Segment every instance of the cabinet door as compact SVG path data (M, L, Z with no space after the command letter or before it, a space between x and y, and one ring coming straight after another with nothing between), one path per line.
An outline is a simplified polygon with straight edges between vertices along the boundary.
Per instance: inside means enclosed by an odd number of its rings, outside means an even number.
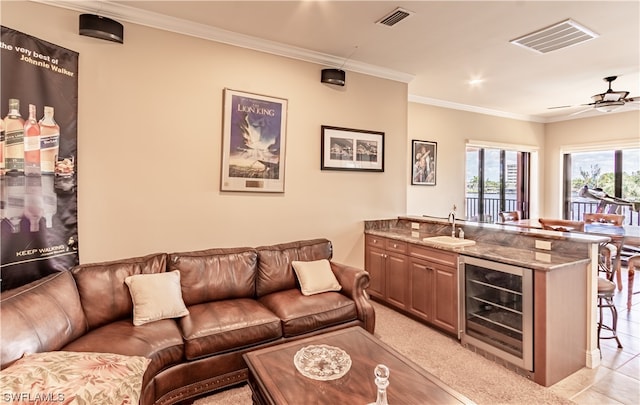
M434 324L449 332L456 334L458 333L458 310L457 273L456 268L439 265L434 265L435 271L434 275L435 293Z
M426 261L412 258L409 264L410 290L409 307L409 311L424 320L429 322L433 322L433 311L435 299L434 292L434 278L435 270L432 264Z
M408 295L408 285L409 281L407 276L408 270L408 259L406 255L392 253L387 250L386 265L386 282L385 286L386 290L386 299L388 303L403 309L406 307Z
M373 246L366 246L365 251L365 270L370 274L370 283L367 291L373 298L384 299L385 293L385 271L386 255L384 250Z

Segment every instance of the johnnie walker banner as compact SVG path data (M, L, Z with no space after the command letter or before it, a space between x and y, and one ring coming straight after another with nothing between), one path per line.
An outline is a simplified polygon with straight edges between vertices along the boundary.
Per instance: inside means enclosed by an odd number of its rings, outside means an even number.
M2 26L0 36L0 57L2 61L0 97L0 157L1 259L0 266L3 290L14 288L58 271L66 271L78 263L77 205L76 170L77 148L78 53L12 29Z

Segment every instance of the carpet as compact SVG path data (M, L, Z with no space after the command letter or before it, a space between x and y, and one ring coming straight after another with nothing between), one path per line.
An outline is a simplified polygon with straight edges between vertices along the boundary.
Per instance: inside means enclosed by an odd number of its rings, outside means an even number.
M374 303L376 314L376 326L375 335L383 341L437 377L445 383L477 403L490 405L503 404L515 405L544 404L574 404L569 400L559 396L549 390L465 348L456 340L379 304ZM193 405L252 405L251 394L247 384L239 387L229 389L195 401Z

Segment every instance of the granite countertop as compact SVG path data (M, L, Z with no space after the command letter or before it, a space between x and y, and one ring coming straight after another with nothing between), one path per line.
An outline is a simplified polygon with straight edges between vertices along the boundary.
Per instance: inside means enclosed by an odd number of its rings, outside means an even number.
M408 230L404 228L392 228L388 229L371 229L365 230L365 234L373 235L398 240L451 252L466 256L470 256L543 271L550 271L577 264L589 264L592 259L575 256L571 256L564 253L560 254L552 251L540 251L500 245L477 240L474 246L452 247L438 245L423 241L423 238L438 235L419 231L418 236L414 236L416 231Z

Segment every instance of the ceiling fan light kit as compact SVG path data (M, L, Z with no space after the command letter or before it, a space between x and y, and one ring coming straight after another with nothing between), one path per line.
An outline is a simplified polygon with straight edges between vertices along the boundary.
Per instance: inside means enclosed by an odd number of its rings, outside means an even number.
M607 92L603 93L592 96L592 100L596 103L603 102L616 102L622 100L624 105L624 99L628 96L629 92L627 91L613 91L611 87L611 83L618 77L616 76L611 76L609 77L605 77L603 80L608 82L609 86Z
M595 109L600 112L604 112L607 113L612 112L616 110L625 105L625 101L603 101L595 104Z
M627 103L631 103L640 101L637 97L627 97L629 93L628 91L614 91L611 87L613 81L617 79L617 76L609 76L602 79L608 83L608 88L605 92L591 96L592 102L587 104L582 104L582 106L593 106L594 109L600 112L609 113L617 110L624 106ZM588 111L590 108L576 112L569 115L576 115ZM561 107L550 107L551 109L556 108L561 108L570 107L572 106L563 106Z

